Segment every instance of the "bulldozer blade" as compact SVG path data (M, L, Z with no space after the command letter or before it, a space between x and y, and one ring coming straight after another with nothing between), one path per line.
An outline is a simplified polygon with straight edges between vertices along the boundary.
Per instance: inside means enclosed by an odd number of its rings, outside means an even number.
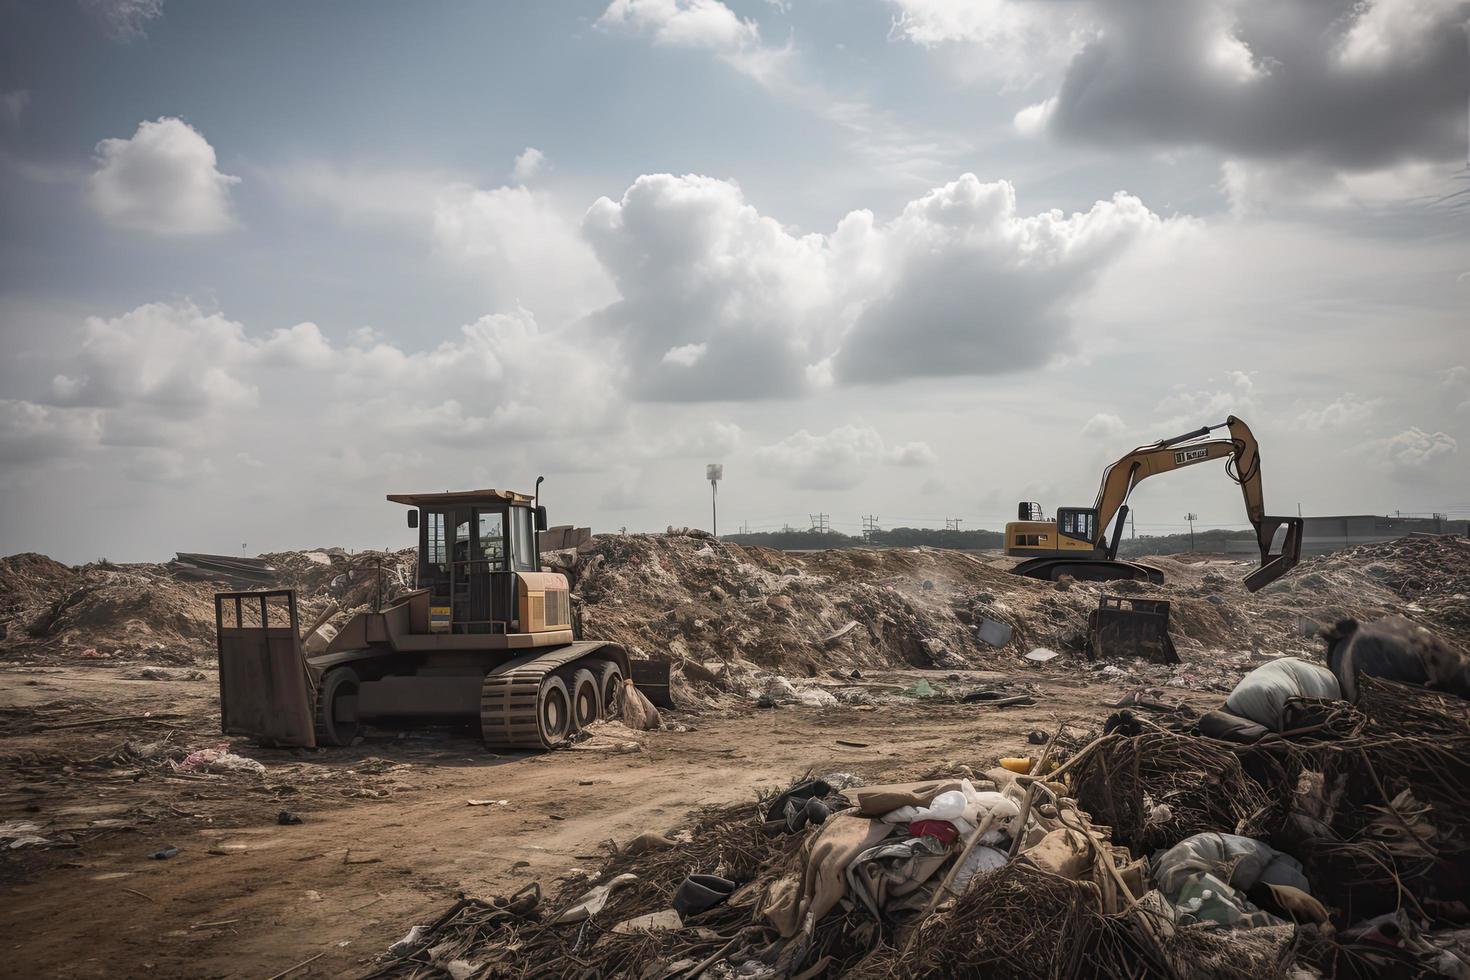
M1261 540L1262 565L1243 579L1246 590L1254 593L1292 570L1299 563L1304 519L1295 517L1282 518L1263 517L1258 532ZM1284 525L1286 529L1281 552L1275 555L1271 554L1271 545L1277 529Z
M670 662L666 659L652 659L650 660L631 660L629 665L631 670L634 686L641 692L657 707L672 709L676 707L671 697L670 686Z
M247 736L263 744L315 747L314 692L301 644L295 590L277 590L260 592L228 592L215 594L222 732ZM270 622L273 607L277 622Z

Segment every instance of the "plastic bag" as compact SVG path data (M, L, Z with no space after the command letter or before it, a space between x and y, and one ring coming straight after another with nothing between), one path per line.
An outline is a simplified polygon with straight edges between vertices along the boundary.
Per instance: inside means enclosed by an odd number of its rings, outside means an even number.
M1226 710L1235 715L1246 718L1274 731L1281 731L1285 702L1292 697L1315 699L1339 699L1341 694L1337 678L1325 667L1292 658L1281 658L1256 668L1241 679L1226 701Z
M660 729L661 719L657 709L642 692L638 691L631 680L625 680L622 701L622 718L625 725L631 729L643 731Z

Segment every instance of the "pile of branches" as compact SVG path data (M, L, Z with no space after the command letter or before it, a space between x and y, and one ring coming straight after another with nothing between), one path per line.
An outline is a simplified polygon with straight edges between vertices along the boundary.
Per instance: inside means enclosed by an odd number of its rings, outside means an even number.
M1171 731L1145 719L1131 719L1137 735L1110 734L1094 743L1073 762L1072 787L1075 795L1096 822L1113 827L1115 843L1126 845L1136 853L1147 853L1170 846L1194 834L1209 831L1235 832L1271 804L1265 792L1246 772L1237 753L1224 744Z
M1319 715L1319 721L1290 738L1271 739L1240 751L1248 766L1261 778L1283 819L1273 827L1278 840L1303 859L1312 882L1334 896L1349 921L1408 907L1425 921L1438 921L1440 905L1457 903L1470 876L1470 701L1413 686L1363 675L1358 704L1318 702L1302 713ZM1302 786L1318 783L1321 811L1302 821Z
M383 964L373 977L418 979L449 977L445 964L462 959L477 967L476 976L571 978L643 974L659 962L670 965L687 959L687 967L754 937L752 903L730 901L689 920L690 930L614 934L613 925L648 911L669 908L680 884L690 873L715 873L739 882L766 882L778 876L797 856L802 840L800 835L769 837L762 835L758 802L703 809L678 838L644 839L644 845L612 849L595 879L579 874L565 880L553 901L527 906L524 891L514 898L485 902L466 898L419 935L410 948ZM576 925L553 925L560 913L575 904L595 881L606 882L624 873L637 874L637 880L614 892L600 913ZM818 932L817 942L832 941L832 928ZM507 902L518 910L516 915L502 914Z

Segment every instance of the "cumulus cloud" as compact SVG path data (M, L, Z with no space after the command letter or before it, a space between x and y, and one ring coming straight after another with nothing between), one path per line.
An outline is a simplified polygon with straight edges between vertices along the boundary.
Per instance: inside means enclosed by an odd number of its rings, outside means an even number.
M914 377L1006 373L1041 365L1056 353L1071 330L1070 306L1128 245L1164 223L1136 198L1120 193L1082 213L1021 215L1009 182L983 183L969 173L909 203L894 220L880 223L868 210L849 213L830 234L796 234L746 202L737 184L709 177L641 176L617 201L602 197L587 212L582 231L616 284L621 298L597 317L622 342L639 397L656 400L722 400L790 396L834 383L891 381Z
M801 429L776 443L760 447L753 456L758 465L779 472L793 486L804 489L823 490L851 489L861 483L873 467L881 465L922 466L935 462L937 457L927 443L917 442L889 446L877 430L869 426L848 424L820 436Z
M1398 475L1409 477L1446 462L1457 453L1457 440L1442 431L1428 432L1415 425L1386 439L1377 440L1367 447L1371 457L1377 460L1381 466Z
M512 174L513 180L518 183L525 183L537 175L545 166L546 158L543 152L534 147L528 147L516 157L513 165Z
M92 18L109 38L120 43L127 43L145 38L148 23L160 17L163 12L163 0L78 0L80 7Z
M528 311L489 315L463 326L455 337L429 349L411 350L364 333L336 346L312 322L255 334L234 320L186 302L146 304L115 318L91 317L84 322L80 344L40 398L0 401L0 459L17 463L111 447L128 447L158 479L190 479L210 474L201 464L211 452L240 461L240 449L219 435L242 432L241 420L275 408L268 394L289 390L293 414L310 420L323 439L402 438L405 445L465 446L465 439L494 439L520 444L602 432L621 422L623 400L616 396L616 370L587 345L559 332L542 331ZM739 443L739 426L715 425L707 428L667 427L659 436L670 453L725 450ZM555 398L545 397L549 369L558 378Z
M223 232L234 225L228 192L241 179L219 172L214 148L197 130L178 118L162 117L155 121L143 121L130 139L107 139L97 145L97 168L89 180L90 203L105 220L117 227L163 235L199 235Z
M655 43L675 47L703 49L734 56L761 43L759 28L755 22L741 18L719 0L613 0L599 18L598 25L610 29L624 29L651 36Z
M432 215L432 237L436 251L459 270L484 282L496 307L507 308L522 305L553 321L583 314L611 302L617 296L607 275L578 231L576 221L551 194L518 185L478 190L463 185L445 189L437 198Z
M52 458L66 458L97 445L101 436L98 412L90 410L73 410L44 405L22 400L0 399L0 459L8 465L22 465Z

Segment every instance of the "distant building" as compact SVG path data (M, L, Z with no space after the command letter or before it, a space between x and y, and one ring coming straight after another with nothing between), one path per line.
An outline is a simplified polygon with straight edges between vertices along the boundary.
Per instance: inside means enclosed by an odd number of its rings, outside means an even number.
M1358 545L1394 540L1412 534L1443 534L1466 535L1469 522L1461 520L1451 521L1440 515L1429 517L1413 517L1362 515L1324 517L1306 517L1304 521L1302 556L1319 555ZM1256 548L1253 541L1231 541L1228 546L1231 554L1256 554Z

